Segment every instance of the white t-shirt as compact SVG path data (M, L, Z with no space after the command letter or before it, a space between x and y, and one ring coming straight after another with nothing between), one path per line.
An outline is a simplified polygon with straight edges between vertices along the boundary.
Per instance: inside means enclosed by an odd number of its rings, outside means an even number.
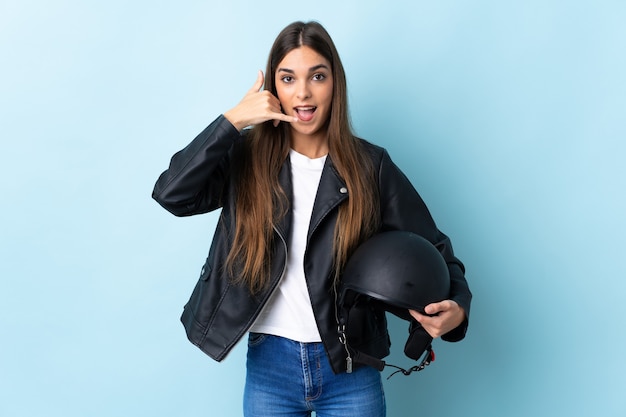
M303 266L309 226L314 202L326 157L311 159L290 149L291 170L293 189L293 219L291 240L288 250L287 267L284 277L250 330L253 332L271 334L306 343L322 341L317 328L305 279Z

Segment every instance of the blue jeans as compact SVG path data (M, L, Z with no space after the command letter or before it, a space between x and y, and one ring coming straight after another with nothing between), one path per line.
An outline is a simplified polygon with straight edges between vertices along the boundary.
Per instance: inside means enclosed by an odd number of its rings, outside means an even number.
M244 417L297 417L310 416L314 410L317 417L385 417L386 411L383 389L379 371L370 367L359 367L349 374L345 372L335 375L330 366L323 345L319 343L302 343L276 336L251 333L248 340L247 371L244 399Z

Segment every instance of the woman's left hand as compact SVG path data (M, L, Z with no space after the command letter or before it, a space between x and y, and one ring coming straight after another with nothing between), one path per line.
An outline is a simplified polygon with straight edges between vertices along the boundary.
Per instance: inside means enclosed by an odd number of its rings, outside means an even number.
M434 338L440 337L459 326L465 319L465 312L455 301L449 300L445 300L440 302L427 305L424 310L427 315L422 314L414 310L409 310L411 316L417 320L428 333Z

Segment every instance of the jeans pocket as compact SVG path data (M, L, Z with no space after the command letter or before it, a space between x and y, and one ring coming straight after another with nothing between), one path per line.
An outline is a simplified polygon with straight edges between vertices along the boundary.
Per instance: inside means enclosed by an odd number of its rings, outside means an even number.
M250 332L249 334L248 343L248 347L253 347L258 346L264 342L267 338L267 335L262 333L258 333Z

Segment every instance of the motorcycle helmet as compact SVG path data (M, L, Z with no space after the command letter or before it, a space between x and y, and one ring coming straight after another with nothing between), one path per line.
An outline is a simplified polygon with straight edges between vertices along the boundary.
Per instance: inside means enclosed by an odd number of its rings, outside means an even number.
M404 351L408 357L418 360L426 350L432 355L431 344L432 338L409 313L409 309L415 310L424 314L424 307L431 303L448 299L450 287L449 272L445 261L439 251L426 239L416 234L405 231L388 231L373 236L358 247L350 257L345 267L340 288L340 307L346 311L364 297L380 308L410 322L409 335Z

